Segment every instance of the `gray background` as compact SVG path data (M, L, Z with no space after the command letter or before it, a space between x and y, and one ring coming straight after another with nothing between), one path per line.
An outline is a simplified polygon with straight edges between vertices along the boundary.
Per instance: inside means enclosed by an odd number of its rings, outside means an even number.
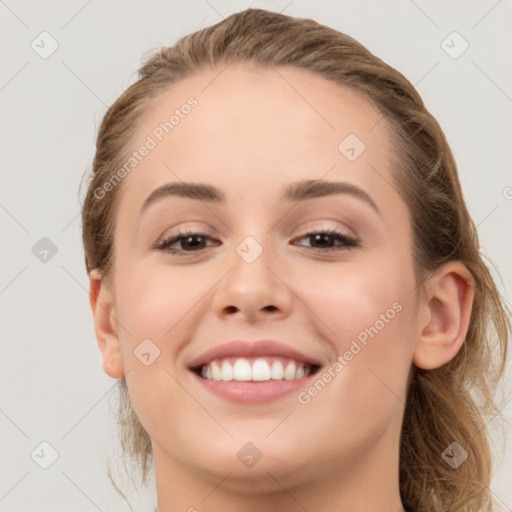
M2 252L0 270L1 351L0 408L1 461L0 466L0 511L94 511L131 510L116 494L106 477L105 456L112 451L114 432L108 406L116 397L116 381L103 374L88 299L88 284L81 248L78 183L92 160L97 126L108 105L131 83L146 51L174 43L178 37L221 20L225 16L253 5L302 17L310 17L355 37L372 51L402 72L417 88L447 134L458 161L461 181L470 212L478 225L482 249L490 261L501 292L510 304L512 183L510 146L512 139L512 31L510 27L512 4L511 0L451 1L401 0L385 1L291 1L262 2L211 0L133 2L86 0L36 2L8 0L0 2L1 65L0 76L1 140L0 165L1 174L0 209ZM505 422L489 420L490 427L497 430L498 441L506 435L507 443L497 445L499 467L491 487L502 510L512 511L511 376L501 400ZM155 500L152 482L146 494L130 496L134 511L152 510ZM35 255L48 241L38 242L46 236L58 251L42 261ZM51 462L51 449L39 444L46 440L59 454L48 470L39 465ZM48 32L59 45L54 53L43 59L39 53L50 50L52 41L42 31ZM463 40L449 34L456 30L470 46L458 58L452 58L463 49Z

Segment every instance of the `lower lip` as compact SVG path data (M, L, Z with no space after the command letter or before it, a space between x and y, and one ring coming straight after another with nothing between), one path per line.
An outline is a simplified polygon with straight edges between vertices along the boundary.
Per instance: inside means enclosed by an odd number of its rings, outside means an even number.
M223 399L238 403L263 403L273 401L291 394L296 393L310 382L314 374L300 379L288 380L274 380L258 382L236 381L217 381L202 378L195 373L191 372L193 376L210 392Z

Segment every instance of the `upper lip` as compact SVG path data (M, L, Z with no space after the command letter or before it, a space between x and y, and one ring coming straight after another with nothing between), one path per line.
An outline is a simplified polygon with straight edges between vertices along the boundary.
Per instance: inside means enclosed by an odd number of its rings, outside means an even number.
M306 355L286 344L271 340L246 341L240 340L233 340L212 348L203 353L191 361L188 368L192 369L200 367L214 360L229 357L254 357L277 356L286 357L294 360L312 365L321 366L322 364L317 358Z

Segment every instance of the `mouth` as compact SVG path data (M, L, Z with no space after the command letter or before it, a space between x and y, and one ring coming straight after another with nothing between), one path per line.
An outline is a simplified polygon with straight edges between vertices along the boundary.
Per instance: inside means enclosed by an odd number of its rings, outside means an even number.
M221 398L240 403L251 403L266 402L277 399L298 391L319 371L322 365L318 360L307 357L289 346L276 342L266 340L252 343L237 341L225 344L210 350L191 363L188 368L196 380L203 388Z
M200 366L190 369L202 379L227 382L235 381L240 382L256 382L279 381L284 380L288 381L302 379L314 374L320 369L319 365L312 364L283 357L269 357L247 358L243 357L237 358L232 357L228 358L217 359Z

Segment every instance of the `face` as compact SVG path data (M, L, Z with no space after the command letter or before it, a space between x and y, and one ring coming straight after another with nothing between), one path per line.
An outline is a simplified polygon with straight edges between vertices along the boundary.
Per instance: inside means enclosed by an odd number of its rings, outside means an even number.
M149 148L122 181L114 244L113 291L123 369L133 405L152 442L155 461L161 468L190 468L212 481L231 472L231 479L263 476L270 471L284 486L322 472L339 475L370 455L396 452L413 350L416 307L409 213L392 179L390 131L381 114L359 94L298 69L262 70L239 64L223 70L207 69L178 83L156 99L137 127L132 149ZM204 184L201 190L161 188L167 185ZM176 109L171 129L165 124Z

